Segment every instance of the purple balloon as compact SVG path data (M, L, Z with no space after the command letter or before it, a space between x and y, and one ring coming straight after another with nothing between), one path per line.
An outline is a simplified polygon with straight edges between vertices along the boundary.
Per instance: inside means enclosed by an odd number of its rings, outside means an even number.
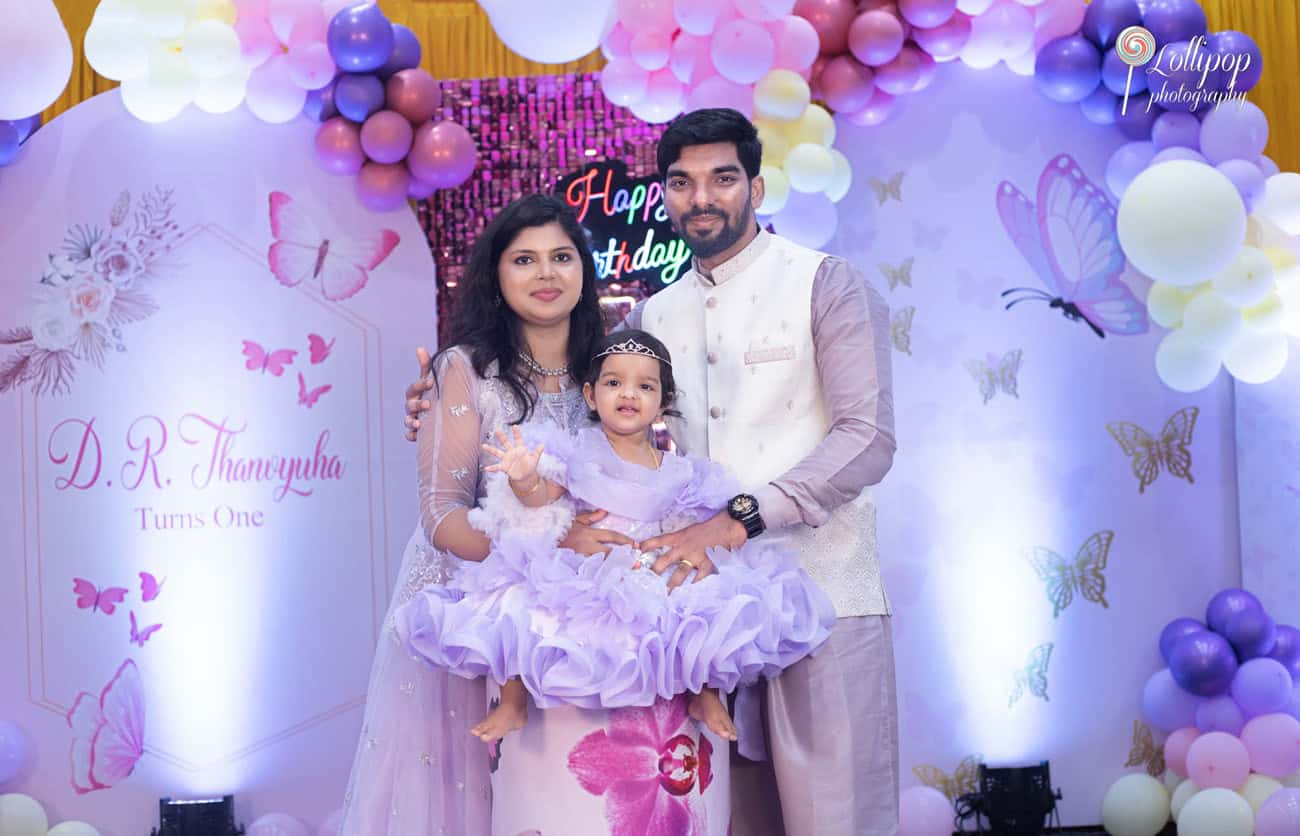
M342 116L337 116L324 121L317 130L315 137L315 147L318 163L326 170L337 175L355 175L360 171L365 161L365 156L360 144L360 127Z
M1262 54L1254 40L1249 35L1233 30L1226 30L1208 36L1208 48L1211 54L1218 56L1220 69L1215 72L1215 89L1223 91L1230 90L1242 92L1252 89L1259 82L1263 69L1263 61Z
M334 102L334 83L332 82L316 90L308 91L303 111L308 117L317 122L322 122L339 114Z
M1114 45L1120 32L1129 26L1138 25L1142 23L1142 14L1137 0L1093 0L1086 11L1082 25L1082 33L1103 49L1108 49Z
M1100 86L1080 102L1080 108L1085 117L1093 124L1104 125L1114 124L1118 114L1119 104L1119 97L1103 86Z
M1151 137L1154 145L1158 150L1173 147L1183 147L1195 150L1199 148L1200 122L1195 117L1187 113L1167 112L1158 117L1152 125Z
M340 114L355 122L363 122L372 114L383 108L385 91L383 82L373 75L345 74L335 81L334 104Z
M1246 662L1239 667L1231 683L1231 695L1248 718L1279 711L1286 707L1290 701L1294 684L1291 675L1281 663L1269 658L1255 658Z
M376 74L383 80L402 70L419 67L422 56L422 47L414 32L402 24L393 24L393 47L388 59Z
M1268 656L1278 661L1284 665L1295 679L1300 680L1300 629L1290 625L1279 625L1276 630L1276 639L1273 647Z
M28 139L43 123L43 116L40 112L24 119L12 120L12 123L18 131L20 145Z
M1116 123L1123 135L1131 141L1149 140L1155 120L1165 112L1158 104L1151 103L1149 92L1130 96L1126 112L1121 105L1121 111L1117 116Z
M1263 610L1240 613L1228 622L1226 635L1237 650L1240 659L1244 660L1267 654L1267 650L1261 651L1254 648L1265 643L1270 651L1277 633L1273 621ZM1216 168L1228 178L1238 190L1249 214L1264 194L1266 179L1264 174L1254 163L1240 159L1232 159L1219 164ZM1253 628L1268 631L1257 635L1252 639L1248 637L1237 638L1234 631L1248 630ZM1233 626L1241 621L1238 627Z
M1172 645L1183 636L1197 633L1206 632L1208 628L1201 622L1191 618L1180 617L1172 620L1162 629L1159 639L1159 649L1162 657L1168 665ZM1118 155L1121 150L1130 149L1139 156L1144 157L1145 162L1137 169L1139 172L1149 164L1154 154L1149 150L1152 146L1147 143L1128 143L1116 151L1114 155Z
M1247 609L1263 609L1262 605L1256 596L1246 590L1238 588L1225 588L1214 595L1207 606L1206 623L1211 630L1217 633L1222 633L1229 619L1237 613Z
M1291 696L1287 705L1282 711L1300 720L1300 684L1296 684L1293 688Z
M1080 102L1095 90L1101 79L1101 54L1095 45L1083 36L1076 35L1056 39L1045 44L1036 57L1035 66L1035 80L1040 91L1051 100L1064 103Z
M394 34L392 25L383 14L376 2L370 2L347 7L336 13L329 23L327 34L327 43L330 54L338 67L346 72L363 73L377 70L385 65L394 49Z
M1161 163L1174 160L1185 160L1203 163L1207 163L1206 158L1198 152L1189 148L1175 146L1161 150L1154 155L1151 161L1151 165L1155 165Z
M1127 85L1130 96L1148 90L1148 77L1146 72L1135 70L1130 81L1129 76L1129 66L1120 59L1117 50L1108 50L1103 58L1102 71L1102 82L1105 87L1117 95L1123 96Z
M1202 732L1222 731L1237 736L1245 725L1246 719L1241 709L1230 695L1222 695L1206 699L1198 705L1195 714L1196 727Z
M1155 38L1157 43L1164 44L1187 40L1199 35L1205 35L1207 30L1207 19L1204 11L1197 0L1149 0L1142 22Z
M1149 678L1143 689L1142 702L1143 715L1152 726L1160 730L1168 732L1194 725L1196 712L1200 700L1180 687L1173 678L1170 669L1161 669Z
M0 166L5 166L12 162L16 156L20 145L19 130L13 122L0 119Z
M1238 668L1236 656L1229 642L1217 633L1206 632L1186 635L1174 642L1170 651L1169 669L1175 681L1184 689L1193 694L1201 696L1218 696L1228 691Z
M0 785L4 785L15 778L22 770L27 760L29 749L26 735L17 725L9 721L0 721Z

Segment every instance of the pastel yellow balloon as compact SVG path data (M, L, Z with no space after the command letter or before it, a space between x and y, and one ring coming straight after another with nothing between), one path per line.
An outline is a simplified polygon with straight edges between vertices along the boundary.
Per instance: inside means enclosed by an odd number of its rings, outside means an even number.
M1196 296L1184 308L1182 330L1198 343L1212 350L1222 350L1227 348L1239 334L1244 326L1241 311L1227 303L1216 293L1207 293Z
M808 143L829 147L834 141L836 133L835 124L830 114L823 107L813 104L807 107L799 118L788 127L787 132L792 145Z
M826 194L834 202L840 202L848 193L852 184L852 167L846 156L838 150L831 148L829 152L833 158L834 166L830 181L826 188Z
M1286 306L1282 298L1277 292L1273 292L1261 302L1253 306L1243 309L1243 320L1248 328L1263 331L1280 331L1284 329L1287 315Z
M1200 788L1190 778L1182 781L1174 791L1171 798L1171 813L1174 820L1177 821L1183 807L1190 798L1199 792Z
M199 0L194 12L194 19L199 20L214 20L234 26L237 16L236 6L229 0Z
M760 174L764 182L764 196L761 206L757 207L758 211L765 215L772 215L781 210L787 202L790 191L789 181L784 171L778 167L764 164L761 168Z
M809 85L799 74L787 69L776 69L771 71L756 83L753 96L754 105L756 114L782 120L795 120L801 117L811 100L811 93Z
M784 128L778 123L756 122L758 137L762 147L762 161L763 165L781 166L790 149L791 145Z
M824 191L829 185L835 169L835 163L830 151L821 145L810 143L804 143L794 147L787 155L783 166L791 188L799 192L812 193Z
M1106 832L1112 836L1155 836L1169 819L1169 800L1168 791L1160 781L1144 773L1133 773L1121 777L1108 788L1102 801L1102 819Z
M1297 258L1294 252L1286 248L1271 246L1261 248L1275 268L1280 270L1297 265Z
M1169 329L1178 328L1182 323L1183 313L1187 304L1196 295L1191 288L1182 288L1162 282L1154 282L1148 291L1147 306L1149 316L1157 325Z
M1251 774L1238 792L1251 806L1253 812L1258 814L1260 808L1273 793L1282 787L1281 781L1259 774Z
M1271 292L1274 286L1274 269L1270 260L1262 249L1243 245L1230 264L1212 279L1216 293L1226 302L1236 307L1246 307L1259 303Z

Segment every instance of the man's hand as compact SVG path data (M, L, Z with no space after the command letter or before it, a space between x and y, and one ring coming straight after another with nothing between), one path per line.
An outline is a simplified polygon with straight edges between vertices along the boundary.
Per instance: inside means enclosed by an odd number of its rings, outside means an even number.
M747 539L744 526L724 512L719 512L714 517L676 532L652 538L641 544L643 551L653 551L667 547L667 551L656 560L651 569L661 575L668 573L668 589L673 589L685 582L688 576L694 571L695 583L718 571L706 552L711 548L720 547L731 549L741 546Z
M616 545L628 545L636 547L637 543L629 537L618 532L594 527L595 523L604 519L609 514L601 509L587 513L577 515L571 528L559 546L589 556L606 554Z
M421 347L416 349L420 372L420 377L406 388L406 399L405 436L410 441L415 441L420 424L419 416L431 408L431 403L424 399L424 394L433 387L433 380L431 376L431 357L425 348Z

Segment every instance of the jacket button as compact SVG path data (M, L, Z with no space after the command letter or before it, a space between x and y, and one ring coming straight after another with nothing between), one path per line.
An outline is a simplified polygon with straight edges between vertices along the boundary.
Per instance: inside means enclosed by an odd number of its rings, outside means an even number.
M714 352L708 352L707 356L707 360L708 364L712 365L718 363L718 355Z
M710 416L715 419L720 419L723 414L723 409L717 406L715 406L710 409Z
M711 296L706 299L706 308L712 309L717 307L718 301L716 297Z

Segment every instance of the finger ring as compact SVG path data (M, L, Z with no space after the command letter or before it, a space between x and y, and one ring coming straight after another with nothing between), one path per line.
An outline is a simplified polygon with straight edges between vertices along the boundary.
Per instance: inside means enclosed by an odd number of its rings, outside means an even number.
M680 559L678 562L679 565L684 566L689 570L687 571L693 570L697 567L690 561L686 559Z

